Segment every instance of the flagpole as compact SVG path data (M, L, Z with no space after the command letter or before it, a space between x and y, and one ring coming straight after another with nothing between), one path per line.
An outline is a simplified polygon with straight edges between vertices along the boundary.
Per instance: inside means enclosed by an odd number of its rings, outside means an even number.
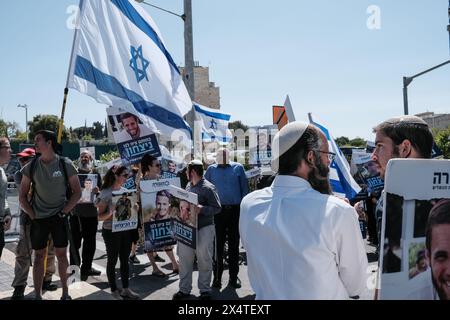
M61 116L59 122L57 138L57 142L61 144L62 138L62 134L64 123L64 118L67 101L68 91L69 93L68 85L71 71L73 62L73 57L75 46L75 45L78 35L80 20L82 16L82 11L84 0L80 0L79 3L79 11L78 16L76 22L75 29L70 57L69 65L68 70L66 82L66 85L64 89L63 103L62 105Z
M313 123L312 117L312 113L308 113L309 122L312 123Z

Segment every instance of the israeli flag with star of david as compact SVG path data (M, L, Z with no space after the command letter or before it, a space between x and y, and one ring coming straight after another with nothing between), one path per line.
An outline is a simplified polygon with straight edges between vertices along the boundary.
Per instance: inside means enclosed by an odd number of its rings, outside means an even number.
M195 118L197 124L201 125L201 133L203 142L211 142L216 141L222 144L227 144L231 141L232 137L232 133L228 128L228 124L231 117L230 114L223 113L218 110L206 107L198 104L194 104Z
M184 84L178 68L167 50L159 30L148 13L134 1L122 0L81 0L79 26L76 32L68 80L68 86L94 98L97 102L116 107L136 115L153 131L171 140L181 142L190 152L192 144L192 130L182 118L192 107L192 102Z
M336 157L331 164L329 177L332 190L335 195L341 196L345 197L350 200L354 198L361 190L360 186L356 182L353 178L350 172L350 166L342 152L334 140L328 129L324 126L315 121L314 122L310 116L310 122L321 130L324 134L328 141L329 151L335 153Z

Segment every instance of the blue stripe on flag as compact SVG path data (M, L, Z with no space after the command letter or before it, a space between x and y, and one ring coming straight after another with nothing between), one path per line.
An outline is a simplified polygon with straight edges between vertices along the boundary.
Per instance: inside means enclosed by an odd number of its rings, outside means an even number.
M77 56L74 74L79 77L96 85L97 89L104 92L118 97L131 102L138 112L156 120L163 124L175 129L187 130L192 134L191 128L186 124L183 118L171 112L164 108L144 100L142 97L133 91L122 86L122 85L116 78L104 73L93 66L90 61L80 56Z
M194 107L195 111L206 115L213 118L222 120L229 121L231 117L231 115L224 114L220 113L217 113L205 110L194 104Z
M230 137L226 137L212 136L209 134L205 132L202 132L202 140L218 140L222 142L230 142L231 140L231 138Z
M330 184L333 191L333 192L342 194L346 194L345 190L344 190L340 181L330 179Z
M331 140L328 130L326 128L315 122L312 123L319 128L323 132L326 137L328 141L332 141Z
M337 187L336 189L332 188L333 191L340 193L344 193L349 200L353 199L356 195L357 193L353 189L351 185L345 178L340 168L336 164L333 160L332 166L331 167L335 169L336 169L338 175L339 181L332 180L330 181L335 181L336 183L337 184L333 184ZM338 183L339 187L337 185Z
M170 64L171 64L178 74L180 74L179 70L172 58L170 54L165 47L161 40L157 34L154 30L136 10L129 2L128 0L110 0L132 23L154 41L154 42L160 49L166 57Z

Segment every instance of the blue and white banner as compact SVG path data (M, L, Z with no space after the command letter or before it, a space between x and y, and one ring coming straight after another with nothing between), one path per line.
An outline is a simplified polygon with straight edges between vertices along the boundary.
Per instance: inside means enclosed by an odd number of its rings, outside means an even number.
M352 176L350 172L350 167L345 157L335 142L332 136L326 127L312 120L312 117L310 117L310 122L319 128L323 132L327 139L329 147L329 151L335 153L336 157L331 164L330 169L330 181L332 189L335 195L344 196L350 200L356 196L360 192L361 188L359 186L355 181Z
M81 0L79 27L76 33L68 78L68 86L94 98L97 102L117 107L138 116L151 131L162 135L173 141L179 141L190 150L192 145L191 130L182 117L192 108L192 103L176 64L167 50L159 30L147 12L134 1L128 0Z
M231 114L222 113L215 109L210 108L196 104L194 104L194 107L196 123L200 123L201 127L202 139L205 142L209 142L216 141L223 144L226 144L230 142L232 138L232 134L228 127L228 123L231 117Z

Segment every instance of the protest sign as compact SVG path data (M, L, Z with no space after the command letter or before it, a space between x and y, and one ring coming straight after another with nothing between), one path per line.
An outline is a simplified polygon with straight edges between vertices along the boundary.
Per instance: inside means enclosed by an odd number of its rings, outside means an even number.
M137 228L138 220L138 208L137 204L136 193L128 190L122 189L122 190L113 192L113 196L112 200L113 206L113 216L112 231L117 232L135 229Z
M394 159L389 161L386 172L385 191L383 195L384 207L383 211L380 256L381 275L379 285L379 290L380 299L442 299L450 299L448 280L443 278L440 258L438 252L449 254L450 250L450 232L441 232L445 230L450 231L449 217L450 213L450 161L446 160L404 159ZM427 224L432 222L431 229L427 233Z
M173 224L173 219L177 213L177 204L174 197L170 194L169 190L171 185L180 186L180 182L179 178L173 178L171 179L149 180L142 180L140 183L140 190L144 229L145 249L149 251L158 249L175 244L176 242L174 235Z

